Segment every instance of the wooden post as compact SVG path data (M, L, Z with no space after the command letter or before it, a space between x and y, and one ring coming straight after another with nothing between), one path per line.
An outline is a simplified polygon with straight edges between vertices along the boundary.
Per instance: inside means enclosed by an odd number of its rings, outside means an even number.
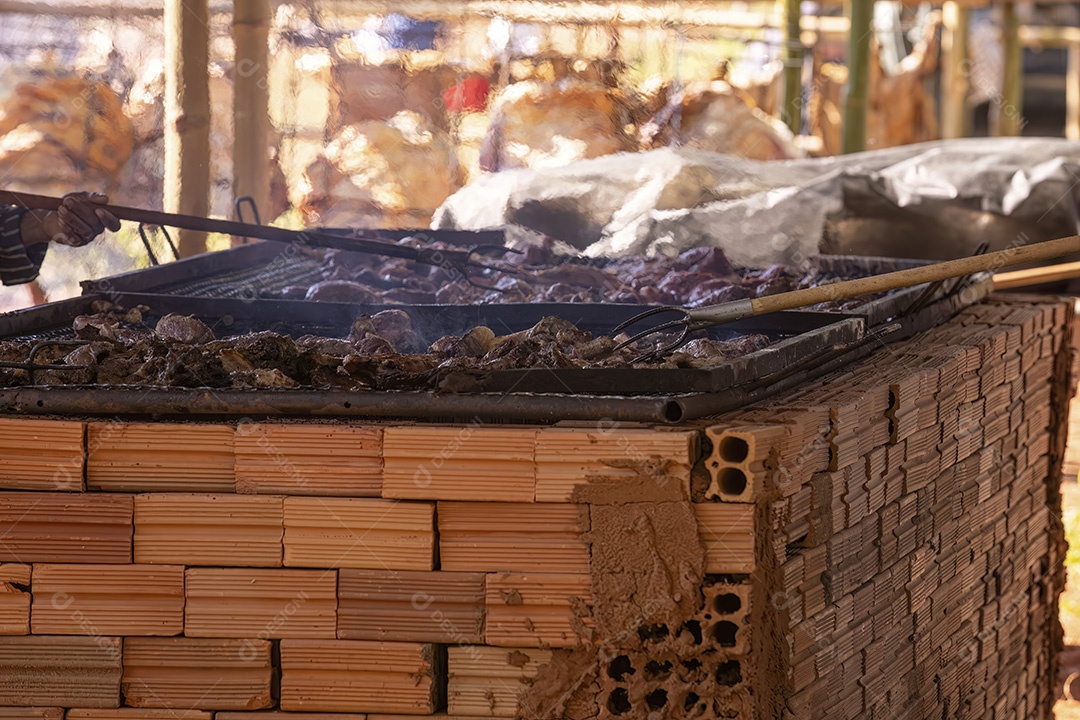
M209 129L210 113L208 64L209 28L208 0L166 0L164 12L166 58L164 207L166 211L205 216L209 213L210 167ZM180 256L187 257L206 251L206 234L181 229L178 233Z
M781 114L783 119L794 134L798 135L802 129L802 78L804 54L801 38L801 0L784 0L785 26L784 81L784 103Z
M1009 1L1001 4L1004 52L1003 67L1002 97L996 108L998 134L1004 136L1019 136L1022 125L1022 50L1019 37L1019 24L1016 3Z
M867 110L869 91L870 65L870 50L873 16L873 0L847 0L847 14L849 18L848 83L844 108L842 149L843 153L859 152L866 149Z
M269 0L233 0L233 34L235 45L235 63L233 109L234 133L233 157L234 169L233 189L235 197L249 196L253 198L264 222L271 222L270 211L270 141L271 125L269 115L268 70L268 32L271 15Z
M941 116L942 138L951 139L966 137L971 133L971 120L967 105L967 98L970 86L971 64L969 57L969 45L970 9L953 0L943 4L942 73L943 86Z
M1068 51L1066 102L1067 107L1066 118L1066 138L1070 140L1080 140L1080 42L1069 42Z

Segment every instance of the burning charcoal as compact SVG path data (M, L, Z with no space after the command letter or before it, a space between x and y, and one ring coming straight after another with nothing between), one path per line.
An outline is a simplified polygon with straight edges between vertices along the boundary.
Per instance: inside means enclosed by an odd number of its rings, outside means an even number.
M190 316L186 316L170 313L159 320L154 330L155 334L164 339L177 341L182 343L195 344L207 342L214 339L214 335L211 329L201 321Z
M310 301L358 304L379 304L378 295L370 288L355 282L344 280L327 280L311 286L308 291L305 299Z
M94 314L99 314L108 313L120 309L111 302L107 300L99 300L91 301L90 308Z

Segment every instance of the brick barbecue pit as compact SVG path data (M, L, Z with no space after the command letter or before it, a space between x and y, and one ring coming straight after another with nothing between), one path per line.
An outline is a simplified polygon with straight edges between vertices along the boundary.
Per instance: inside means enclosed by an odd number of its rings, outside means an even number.
M1045 297L993 296L936 328L881 349L831 374L718 417L672 425L607 421L529 425L468 421L445 424L369 420L165 422L8 414L0 425L0 717L67 718L406 718L837 718L1044 717L1054 699L1057 599L1064 581L1059 482L1071 388L1073 305Z

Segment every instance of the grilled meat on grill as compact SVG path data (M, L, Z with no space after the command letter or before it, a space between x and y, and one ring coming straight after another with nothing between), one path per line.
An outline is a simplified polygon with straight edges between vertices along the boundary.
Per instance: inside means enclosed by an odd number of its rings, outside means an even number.
M518 276L496 275L484 283L495 288L475 286L449 268L419 266L412 262L331 250L323 255L322 280L305 291L308 300L360 304L464 304L541 302L576 303L670 304L694 307L775 294L831 281L815 269L804 272L777 265L764 270L735 269L719 247L693 248L674 257L587 258L559 254L557 242L537 234L521 239L521 254L508 257L507 261L522 270ZM282 298L297 298L304 290L291 286L279 291ZM844 309L843 305L834 304L816 309Z
M73 323L89 342L79 348L48 348L39 355L39 362L63 362L55 368L39 372L34 381L54 385L85 384L226 388L231 387L277 388L320 387L343 389L414 390L452 388L454 375L503 369L628 368L647 346L631 347L612 352L619 338L595 337L564 318L546 317L529 329L498 337L491 328L479 326L460 336L444 336L427 346L405 311L389 310L356 319L348 338L325 338L309 335L296 339L273 332L260 332L215 340L209 327L195 318L169 314L160 320L153 331L124 326L122 309L80 317ZM768 345L766 336L752 335L729 341L697 339L661 362L636 365L642 367L708 367ZM0 343L0 358L25 361L32 345L24 342ZM0 383L7 386L27 383L24 370L0 370ZM86 367L65 369L62 365L81 365Z

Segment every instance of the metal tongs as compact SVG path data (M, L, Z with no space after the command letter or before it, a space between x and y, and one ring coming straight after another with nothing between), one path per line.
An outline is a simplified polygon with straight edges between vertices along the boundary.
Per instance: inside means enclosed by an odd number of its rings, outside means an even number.
M499 244L504 237L501 231L356 230L349 235L333 234L316 230L295 230L266 225L155 211L107 204L98 206L120 219L148 225L176 227L202 232L215 232L236 236L392 257L456 271L474 286L473 271L491 271L515 274L516 270L501 264L490 264L481 260L520 251ZM61 206L62 198L0 190L0 203L31 209L56 210ZM475 243L458 249L419 248L398 244L394 241L411 237L420 238L436 232L463 245L471 241ZM484 289L495 289L480 284Z
M1004 267L1057 258L1080 251L1080 234L1068 237L972 256L869 277L850 280L768 296L696 308L669 306L651 309L636 316L614 328L616 334L644 319L662 313L673 312L682 315L677 319L663 323L638 333L614 347L615 352L646 337L674 330L682 331L676 340L640 356L635 361L658 359L679 348L688 341L692 333L727 323L780 311L801 308L824 302L847 300L866 295L952 279L981 272L991 272Z

